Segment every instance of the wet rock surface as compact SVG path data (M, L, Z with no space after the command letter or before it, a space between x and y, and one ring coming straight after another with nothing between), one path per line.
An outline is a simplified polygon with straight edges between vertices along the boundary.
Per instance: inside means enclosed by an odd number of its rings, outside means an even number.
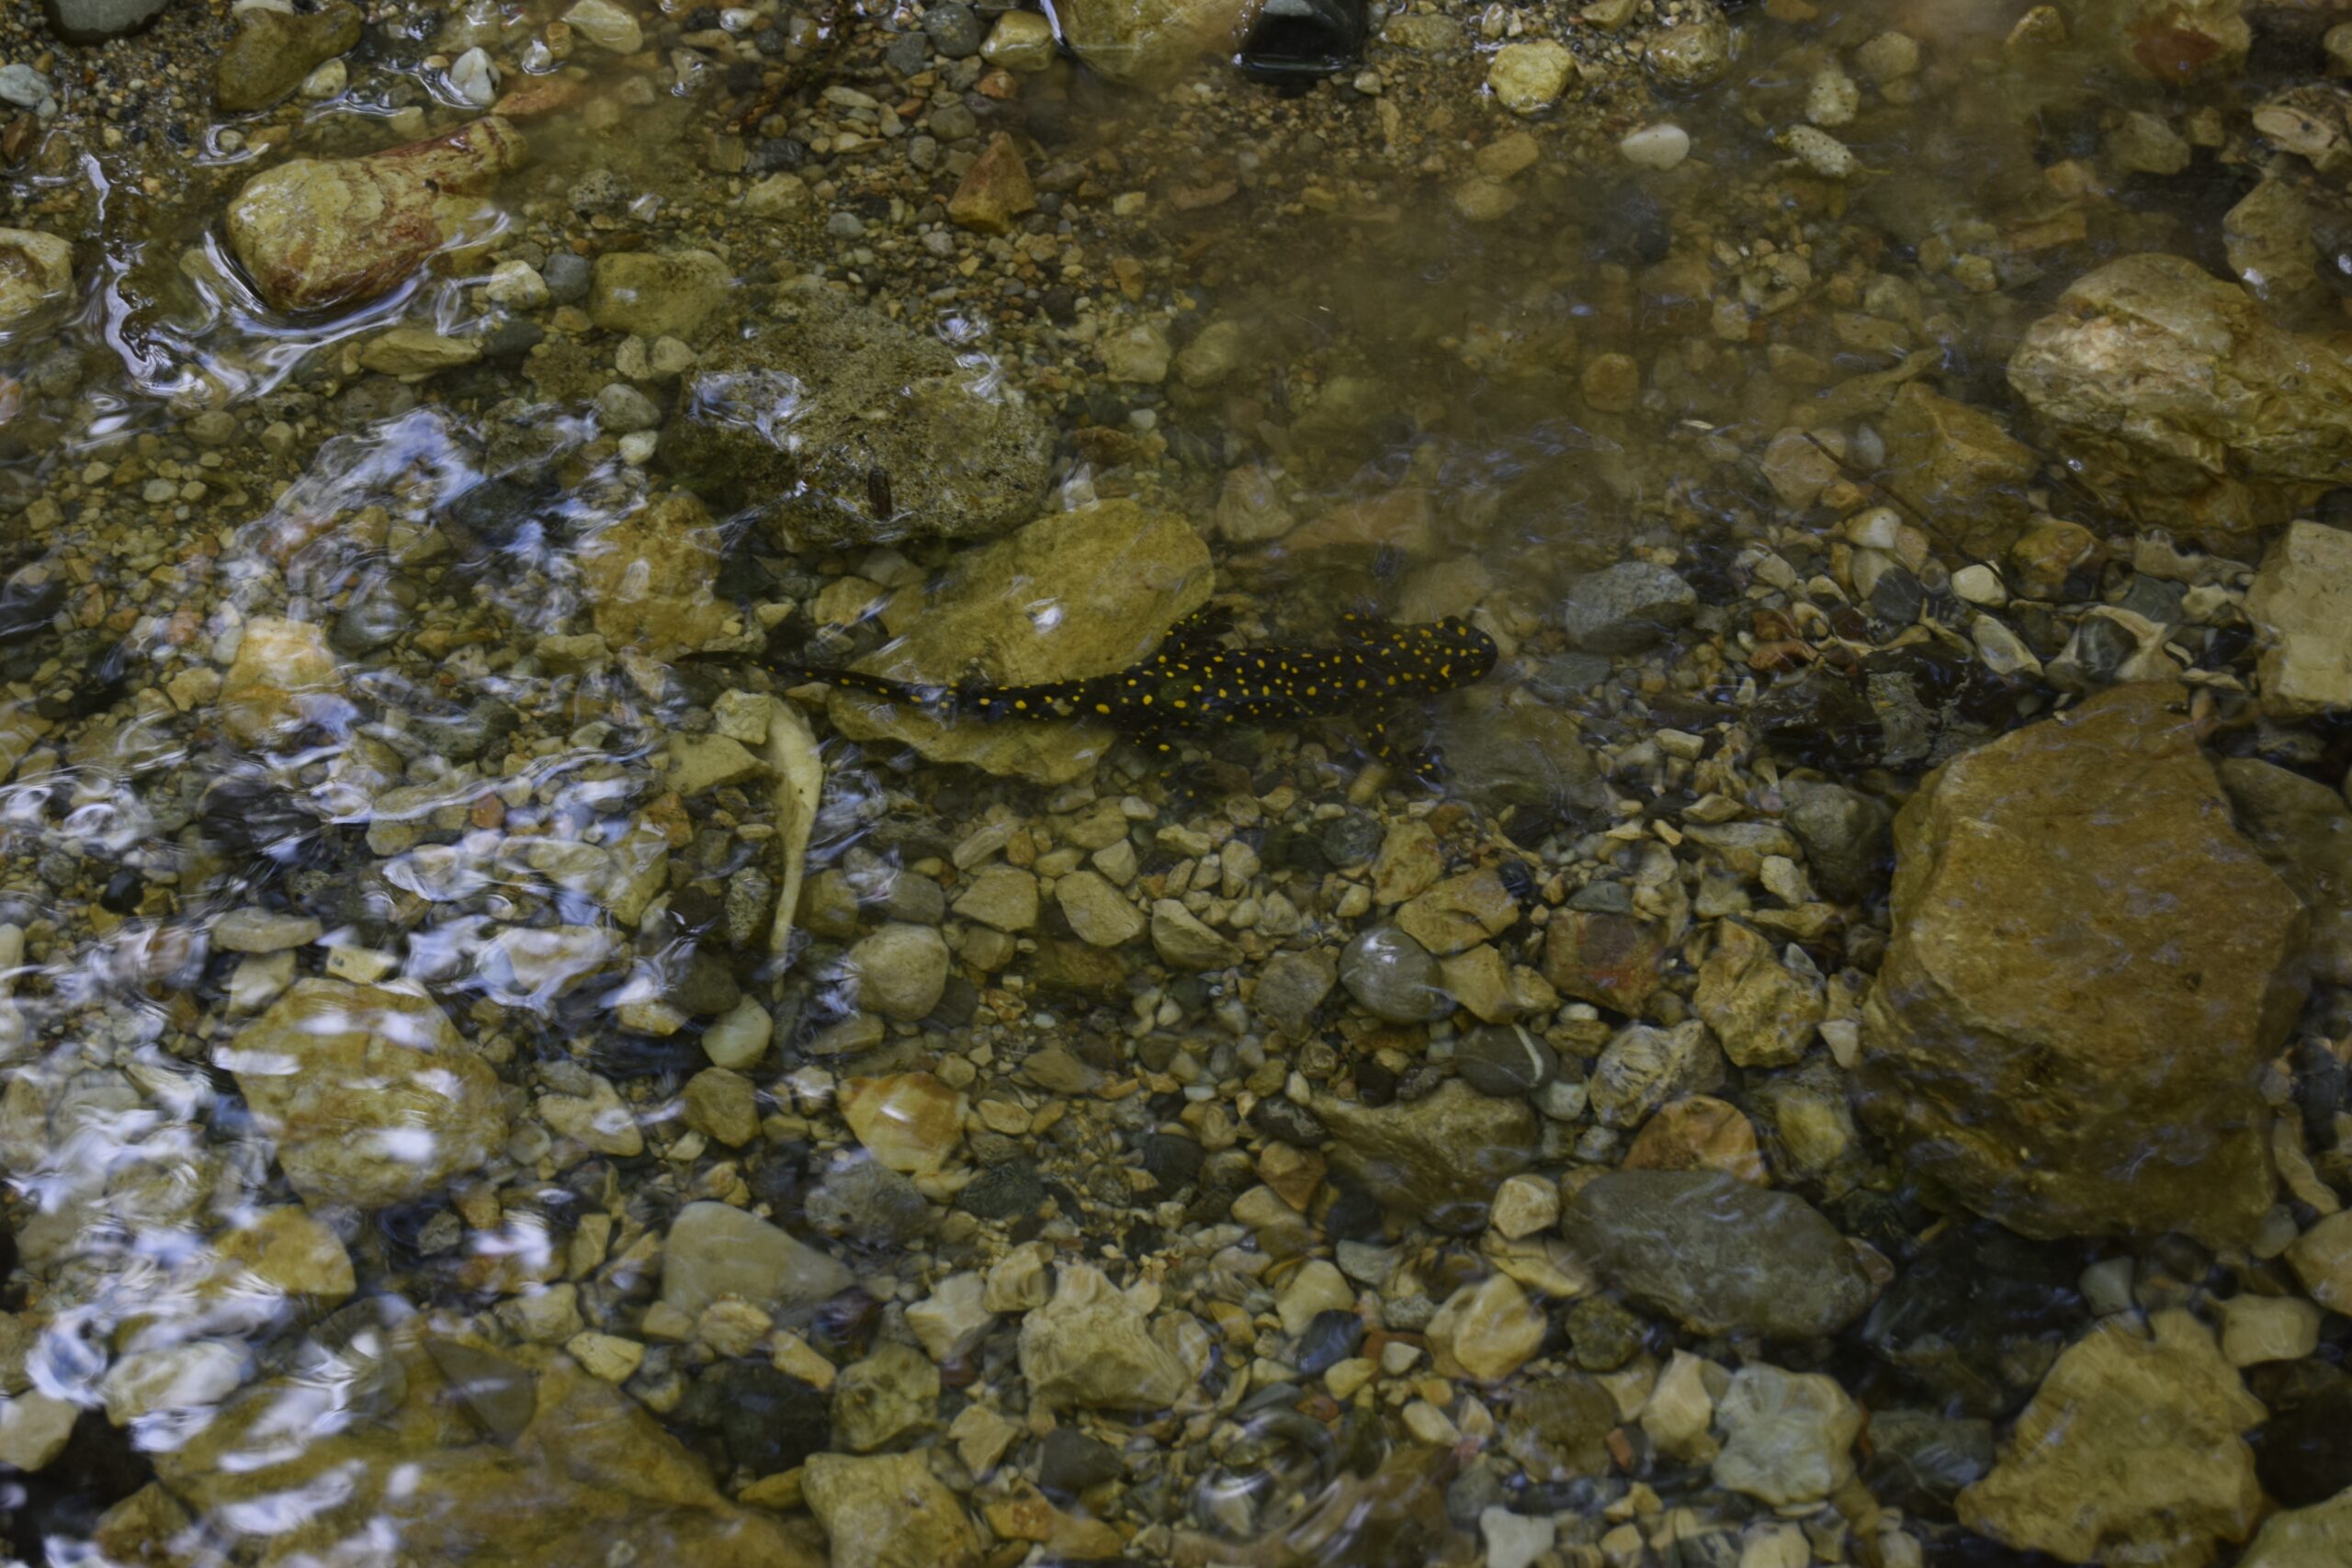
M820 287L793 289L755 333L707 354L684 383L676 411L662 434L662 458L678 479L730 512L750 505L764 513L782 542L794 548L910 540L989 538L1035 517L1051 436L1032 407L934 338L921 336L834 291Z
M495 222L496 211L484 196L501 174L522 164L527 152L523 137L508 123L492 116L437 137L348 160L292 160L253 176L229 205L227 219L229 243L265 299L280 310L303 311L366 301L397 287L437 252Z
M1356 1563L1542 1568L1956 1568L2017 1561L2326 1562L2352 1466L2345 1030L2335 345L2350 45L2324 10L2221 0L2026 8L1608 0L1558 11L1401 10L1320 79L1259 79L1283 28L1347 31L1331 7L1270 6L1236 70L1228 12L1142 6L181 6L98 50L0 6L0 1441L18 1552L245 1561ZM874 713L811 675L849 664L936 682L1050 679L1125 665L1204 605L1193 649L1316 648L1458 616L1496 645L1487 676L1316 720L1098 734ZM2161 723L2107 743L2133 684L2177 683ZM1976 1195L1935 1164L2009 1164Z
M882 608L881 622L899 640L860 666L865 671L903 681L956 683L977 673L993 683L1008 685L1083 678L1127 668L1146 656L1159 634L1204 602L1209 587L1206 548L1182 520L1119 501L1039 519L1000 542L962 556L936 592L903 589ZM842 692L830 700L832 720L852 737L901 739L931 757L1054 784L1073 780L1107 750L1113 737L1091 727L1057 724L946 725L860 694ZM1051 594L1060 613L1042 630L1026 605L1040 593Z
M1856 1089L1863 1118L1899 1141L1914 1168L2015 1229L2045 1235L2165 1225L2222 1242L2247 1235L2272 1198L2267 1141L2254 1077L2287 1028L2292 992L2287 967L2306 929L2302 906L2229 825L2227 798L2184 716L2177 687L2128 686L1951 763L1898 818L1894 940L1863 1015L1866 1058ZM2186 1059L2170 1043L2189 1036L2206 1043Z

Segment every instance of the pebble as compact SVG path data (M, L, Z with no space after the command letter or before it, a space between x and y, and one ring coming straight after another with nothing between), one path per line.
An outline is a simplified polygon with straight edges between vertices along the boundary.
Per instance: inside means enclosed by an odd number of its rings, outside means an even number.
M2243 1368L2267 1362L2297 1360L2310 1355L2316 1347L2322 1316L2320 1306L2301 1298L2241 1294L2223 1303L2222 1310L2222 1352L2232 1366Z
M1867 1307L1872 1290L1844 1238L1824 1216L1792 1194L1761 1189L1719 1172L1612 1170L1596 1177L1577 1191L1565 1209L1560 1230L1575 1250L1635 1303L1672 1314L1699 1333L1747 1332L1770 1337L1809 1338L1833 1334Z
M64 240L36 231L0 227L0 326L25 319L72 290L74 284L71 247Z
M1051 22L1041 13L1024 10L1007 10L998 17L980 50L983 58L996 65L1023 73L1033 73L1049 69L1055 55L1056 43Z
M1424 1022L1442 1016L1451 1005L1442 987L1442 975L1437 959L1419 941L1396 927L1379 926L1359 933L1343 951L1338 965L1338 981L1358 1005L1379 1019L1395 1023Z
M1095 947L1111 948L1122 946L1141 937L1146 928L1146 918L1125 896L1099 872L1082 869L1057 880L1055 886L1055 901L1073 931L1080 940Z
M212 943L222 951L243 953L265 954L309 945L318 941L323 933L323 925L314 917L285 914L256 908L242 908L225 912L213 923Z
M1149 926L1152 942L1160 958L1173 968L1190 971L1205 971L1227 968L1240 960L1239 949L1193 915L1180 900L1163 897L1153 904Z
M1073 1262L1063 1269L1053 1298L1023 1318L1019 1342L1020 1367L1032 1398L1048 1408L1077 1406L1109 1410L1156 1411L1173 1405L1195 1382L1190 1371L1152 1336L1145 1314L1092 1265Z
M899 922L885 925L851 947L846 964L855 978L858 1005L890 1019L913 1022L930 1014L940 1004L952 962L945 942L935 928Z
M1584 576L1572 585L1560 609L1563 626L1574 646L1590 652L1612 654L1637 652L1658 642L1690 622L1697 608L1697 595L1688 583L1671 570L1643 562L1629 560Z
M744 1211L715 1201L686 1203L673 1222L662 1248L662 1303L691 1320L719 1297L732 1295L773 1314L825 1301L854 1284L855 1277L839 1261Z
M578 0L562 14L562 19L581 37L598 47L616 54L633 54L643 47L643 34L636 16L615 0Z
M1789 152L1808 170L1824 178L1841 181L1859 172L1860 166L1858 159L1843 142L1814 126L1792 126L1784 134L1783 141Z
M1638 129L1626 134L1618 143L1619 151L1625 161L1638 167L1661 171L1677 167L1689 154L1692 141L1687 130L1670 122L1661 122Z
M1821 1374L1795 1374L1755 1361L1736 1372L1717 1411L1724 1434L1724 1445L1711 1470L1715 1483L1776 1507L1816 1504L1845 1484L1856 1473L1850 1450L1864 1423L1864 1414L1834 1379Z
M1558 1055L1547 1043L1525 1028L1507 1024L1483 1026L1470 1031L1457 1041L1453 1057L1455 1069L1464 1082L1483 1094L1510 1099L1536 1093L1557 1074Z
M1430 1343L1441 1346L1466 1373L1486 1382L1515 1373L1542 1348L1546 1317L1510 1274L1492 1274L1448 1297L1427 1329Z
M1575 66L1574 57L1565 46L1549 39L1505 44L1489 62L1487 80L1498 103L1515 114L1537 115L1557 102Z
M929 1072L912 1072L852 1080L842 1086L838 1099L841 1113L860 1143L885 1167L906 1174L920 1176L937 1172L960 1144L967 1099Z

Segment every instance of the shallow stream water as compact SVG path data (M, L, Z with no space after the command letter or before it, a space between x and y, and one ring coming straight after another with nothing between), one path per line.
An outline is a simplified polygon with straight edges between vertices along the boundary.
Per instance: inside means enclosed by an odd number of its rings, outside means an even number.
M1235 12L1097 0L1046 16L961 5L169 4L143 31L80 43L24 6L0 34L0 1517L28 1564L1380 1564L1685 1568L2352 1562L2352 1142L2348 1142L2352 419L2352 11L2247 0L1789 0L1395 8L1340 73L1289 91L1237 69Z

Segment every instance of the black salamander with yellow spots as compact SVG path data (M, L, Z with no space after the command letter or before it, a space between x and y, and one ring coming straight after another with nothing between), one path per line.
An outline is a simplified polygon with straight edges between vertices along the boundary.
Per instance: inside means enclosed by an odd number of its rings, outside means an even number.
M1330 646L1227 649L1219 639L1228 617L1208 608L1175 626L1155 655L1125 671L1089 679L1020 686L930 686L842 671L791 666L787 669L839 686L912 705L940 718L1080 720L1106 726L1162 753L1172 751L1176 737L1233 726L1271 727L1318 716L1351 716L1360 719L1374 748L1385 753L1384 716L1400 699L1445 692L1484 677L1497 663L1498 648L1488 636L1458 618L1399 626L1347 615L1340 641Z

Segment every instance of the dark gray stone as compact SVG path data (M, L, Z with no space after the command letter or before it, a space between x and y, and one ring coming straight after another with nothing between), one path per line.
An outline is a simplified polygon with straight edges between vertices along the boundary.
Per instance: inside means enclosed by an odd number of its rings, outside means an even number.
M1650 647L1691 620L1698 605L1696 592L1674 571L1644 562L1628 560L1580 578L1570 589L1562 606L1562 623L1572 645L1592 653L1626 653Z
M1833 1334L1860 1314L1870 1303L1871 1285L1844 1238L1830 1222L1801 1199L1713 1171L1613 1170L1597 1177L1577 1191L1561 1219L1564 1237L1604 1279L1643 1306L1668 1314L1696 1333L1753 1335L1771 1338L1811 1338Z
M1558 1069L1558 1055L1539 1037L1511 1025L1487 1025L1472 1030L1457 1043L1454 1058L1456 1069L1463 1080L1483 1094L1503 1097L1523 1096L1533 1093L1553 1079Z
M1046 1200L1045 1185L1034 1163L1024 1159L1013 1161L982 1172L965 1187L958 1196L958 1206L982 1220L1006 1220L1032 1212Z
M1442 990L1440 963L1419 942L1395 927L1381 926L1361 932L1343 951L1339 965L1339 980L1357 1004L1383 1021L1399 1023L1425 1022L1443 1015L1452 1004Z
M868 1158L854 1156L842 1161L805 1200L804 1211L810 1224L830 1235L844 1236L872 1247L905 1247L930 1230L934 1215L930 1204L910 1178Z
M1804 847L1815 886L1830 897L1847 903L1867 899L1884 881L1893 812L1883 801L1832 783L1793 780L1783 783L1782 794L1787 805L1783 821Z
M1338 966L1329 953L1317 950L1308 952L1283 952L1268 960L1259 976L1250 1002L1255 1010L1288 1036L1304 1037L1311 1031L1317 1010L1337 983Z
M972 7L955 0L932 6L923 16L922 27L933 49L944 58L960 61L978 53L984 39L984 26Z
M1487 682L1454 694L1441 705L1432 739L1442 758L1450 790L1459 797L1491 813L1512 807L1554 814L1589 812L1607 804L1607 794L1575 720L1564 712L1539 705L1507 703L1505 688Z

